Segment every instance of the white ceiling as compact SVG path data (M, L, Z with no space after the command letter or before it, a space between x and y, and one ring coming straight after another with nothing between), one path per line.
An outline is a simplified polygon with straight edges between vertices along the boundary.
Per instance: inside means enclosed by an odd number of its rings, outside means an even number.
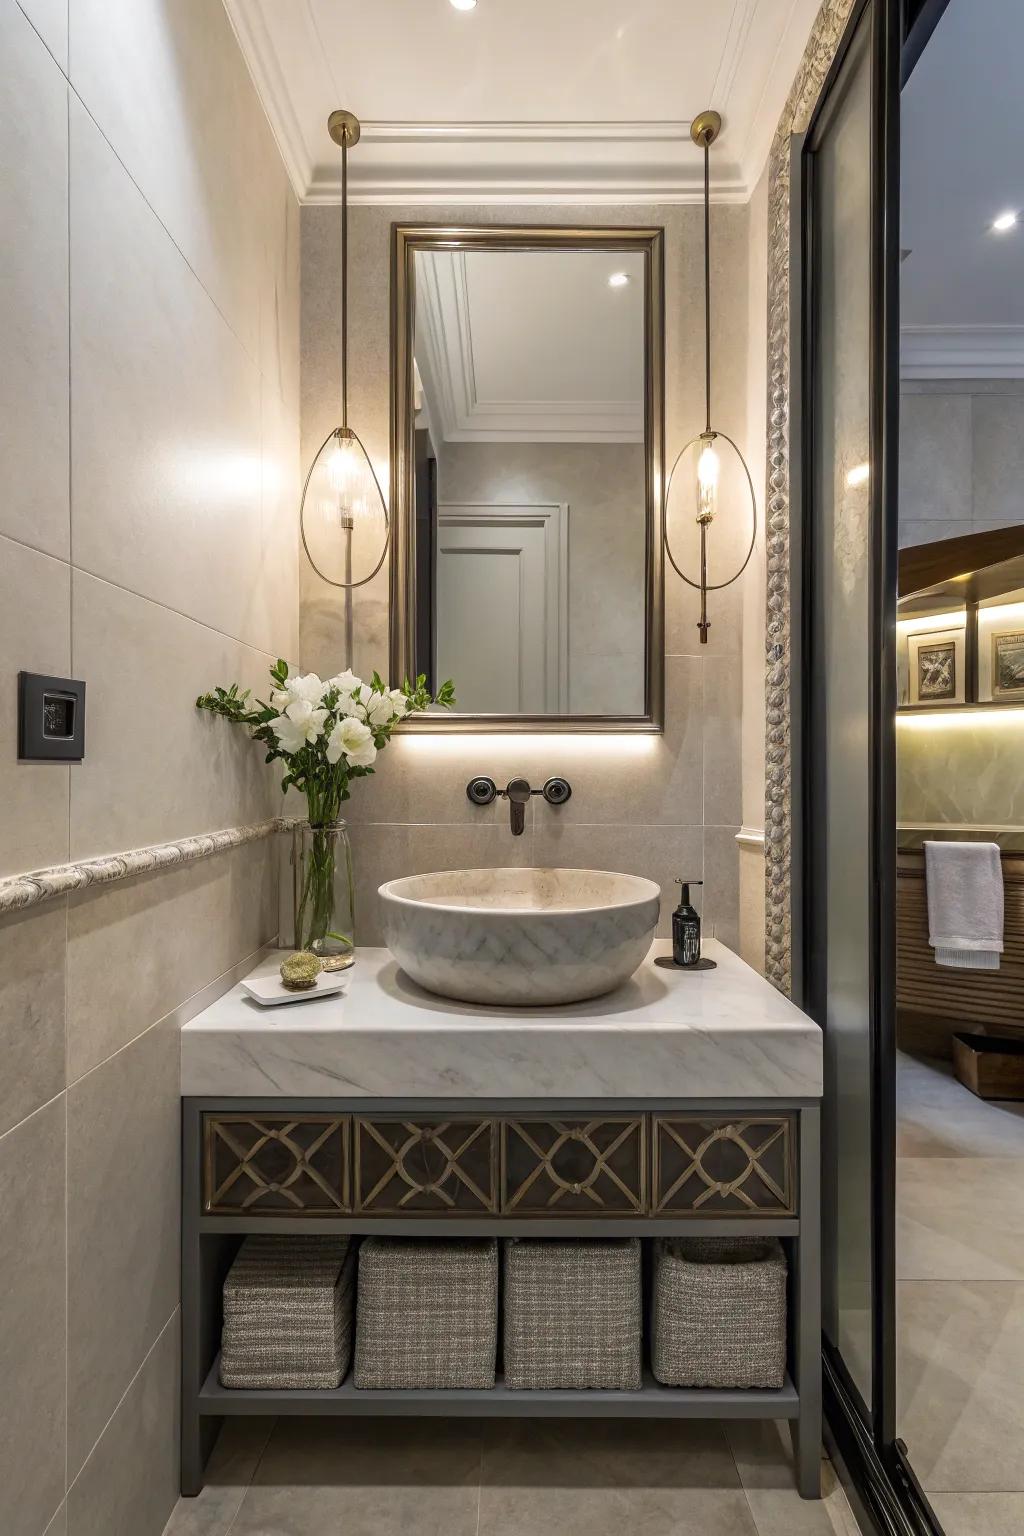
M722 112L725 129L711 156L715 196L743 202L758 179L820 0L479 0L475 11L458 12L445 0L224 0L300 200L327 203L339 198L339 153L325 132L328 113L339 105L357 113L364 138L349 159L352 202L484 203L692 201L702 194L702 159L687 135L691 118L710 105Z
M644 260L636 253L590 251L476 252L416 252L416 322L415 357L435 438L447 442L643 442L644 433ZM607 281L614 272L629 276L628 285L612 288Z
M911 250L901 265L901 311L905 377L1024 376L1024 4L1019 0L951 0L902 95L901 247ZM1008 234L993 234L991 220L1005 208L1019 211L1022 223Z

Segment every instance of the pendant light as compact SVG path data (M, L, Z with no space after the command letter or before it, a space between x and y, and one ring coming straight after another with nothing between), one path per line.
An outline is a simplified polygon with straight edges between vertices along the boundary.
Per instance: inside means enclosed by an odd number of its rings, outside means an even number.
M701 112L691 124L691 137L704 154L704 287L705 309L705 429L682 448L672 467L666 487L665 548L670 563L681 579L700 593L699 642L707 645L710 622L707 611L707 594L728 587L742 575L753 553L757 528L756 500L750 471L734 439L712 425L711 402L710 215L709 150L721 130L721 117L715 110ZM723 457L730 501L739 501L745 517L748 497L751 535L742 564L726 581L708 581L709 535L719 511L719 503L727 486L723 485ZM678 505L681 514L693 514L699 533L699 580L688 576L674 556L669 539L669 514L671 505ZM724 456L720 451L723 444L728 451Z
M387 553L389 534L388 512L381 488L361 440L348 420L348 278L348 150L360 140L360 124L351 112L336 109L327 120L330 138L341 148L342 236L341 271L341 422L323 442L306 477L300 508L300 531L305 552L316 573L332 586L349 589L365 585L380 571Z

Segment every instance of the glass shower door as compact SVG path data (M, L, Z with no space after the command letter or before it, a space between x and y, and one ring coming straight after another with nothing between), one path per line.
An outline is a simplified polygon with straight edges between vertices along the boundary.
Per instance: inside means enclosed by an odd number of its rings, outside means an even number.
M884 1379L891 1370L892 1216L892 1048L895 820L892 804L894 747L895 509L892 491L897 397L893 251L895 171L890 151L898 105L898 66L889 53L899 20L888 0L863 4L807 132L802 158L804 251L803 685L804 1002L824 1028L826 1073L824 1176L824 1323L826 1354L861 1417L884 1441L883 1406L892 1398Z

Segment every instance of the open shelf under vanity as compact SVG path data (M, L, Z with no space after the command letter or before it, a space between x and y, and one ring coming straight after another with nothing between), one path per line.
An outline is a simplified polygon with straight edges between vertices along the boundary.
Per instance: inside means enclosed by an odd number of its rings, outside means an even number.
M202 1487L205 1464L223 1419L234 1416L732 1419L792 1422L799 1484L804 1497L818 1497L820 1431L819 1174L818 1104L806 1099L562 1102L296 1099L183 1099L182 1492L195 1494ZM249 1233L476 1238L641 1238L644 1242L644 1287L649 1283L650 1239L674 1236L779 1237L788 1258L788 1366L781 1390L666 1387L645 1366L640 1389L512 1389L499 1370L494 1386L454 1389L356 1388L351 1375L336 1389L225 1388L219 1379L223 1281L241 1244ZM440 1199L429 1179L419 1189L382 1179L380 1159L394 1155L397 1178L415 1180L416 1160L407 1156L410 1134L421 1132L450 1149L457 1141L478 1208L439 1210L428 1205ZM560 1192L547 1179L558 1168L549 1147L584 1122L587 1129L570 1154L609 1160L612 1178L602 1165L584 1193L585 1177ZM267 1148L279 1159L281 1137L297 1162L288 1182L263 1159ZM293 1197L307 1203L303 1209L281 1210ZM403 1194L411 1208L393 1208ZM523 1158L540 1159L539 1172Z

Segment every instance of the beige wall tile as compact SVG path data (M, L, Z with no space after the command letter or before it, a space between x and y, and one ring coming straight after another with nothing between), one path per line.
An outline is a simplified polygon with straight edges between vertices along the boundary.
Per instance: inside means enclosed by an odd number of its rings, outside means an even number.
M679 896L676 878L700 880L702 869L702 830L700 826L604 825L579 825L556 822L556 812L545 806L538 811L535 838L535 859L540 866L607 869L645 877L659 884L662 892L661 915L658 932L663 938L671 935L671 911L678 903ZM699 889L694 894L694 904L701 909L701 895Z
M899 521L924 520L934 521L971 519L972 514L971 439L971 396L966 393L960 395L904 395L901 400L900 419Z
M702 662L703 676L703 821L718 825L738 825L742 818L741 738L742 724L742 665L739 657L709 656Z
M739 919L739 849L735 839L738 826L719 826L705 825L704 830L704 867L703 918L706 934L712 935L734 950L740 948Z
M386 881L408 875L448 869L488 867L520 867L530 865L533 859L532 821L528 819L525 834L513 838L506 821L496 826L492 820L488 826L368 825L352 828L351 836L355 881L355 929L357 946L380 946L384 942L380 922L378 886Z
M261 841L188 865L71 897L68 930L68 1079L76 1080L274 937L277 929L277 851L273 841Z
M0 1525L6 1536L39 1536L64 1495L65 1425L65 1103L61 1096L0 1138L0 1296L4 1312L0 1334L0 1378L5 1383L4 1428L0 1440Z
M286 406L265 375L261 387L261 534L260 564L252 602L257 632L266 634L269 650L299 665L299 527L298 523L301 482L299 468L297 408ZM333 667L322 675L331 676L341 667Z
M68 48L68 0L17 0L22 9L61 69L66 73Z
M60 899L28 912L11 914L0 919L0 1059L4 1064L0 1075L0 1136L63 1090L65 1083L65 990L67 917L66 900Z
M260 381L257 370L83 108L73 100L71 116L72 208L72 481L75 565L248 642L272 649L259 589L262 561L261 508Z
M762 975L765 967L765 859L763 849L738 846L739 913L739 952L742 958Z
M344 812L353 824L368 821L448 824L455 821L477 824L486 813L467 802L465 785L477 774L489 774L501 788L514 776L525 775L536 788L552 775L568 777L573 789L573 799L550 814L566 822L606 823L634 819L639 822L700 823L702 799L700 662L689 658L668 658L666 666L666 727L664 735L516 734L427 735L419 733L400 734L379 757L374 775L356 782ZM492 806L489 812L507 820L507 807Z
M176 1312L156 1341L67 1495L70 1529L77 1536L160 1536L177 1500L178 1478L180 1323Z
M1024 395L1007 396L989 395L973 399L973 518L1003 526L1024 522Z
M136 183L255 361L259 357L260 297L266 236L272 228L285 173L223 7L200 0L178 0L171 6L156 0L70 0L71 82Z
M67 181L67 85L46 48L15 0L0 0L0 120L5 125L0 141L0 197L6 230L18 236L0 241L0 293L3 305L3 366L0 370L0 474L4 488L0 509L0 531L56 556L68 558L70 533L68 487L68 208L63 191ZM48 4L33 8L42 27Z
M277 772L265 766L263 753L242 729L193 708L197 694L235 680L266 695L269 658L161 606L76 572L74 588L74 659L77 673L90 681L89 754L72 781L72 858L86 857L263 819L281 811Z
M22 670L64 676L70 672L70 570L64 563L0 536L0 739L5 745L0 758L0 803L3 807L3 831L0 837L0 875L19 873L67 860L69 841L69 765L55 762L18 762L17 757L17 673Z
M42 1536L68 1536L67 1513L67 1504L63 1502L44 1532Z
M180 1111L177 1029L161 1023L78 1082L68 1091L68 1476L73 1480L176 1306L179 1292ZM133 1474L146 1479L144 1463Z

